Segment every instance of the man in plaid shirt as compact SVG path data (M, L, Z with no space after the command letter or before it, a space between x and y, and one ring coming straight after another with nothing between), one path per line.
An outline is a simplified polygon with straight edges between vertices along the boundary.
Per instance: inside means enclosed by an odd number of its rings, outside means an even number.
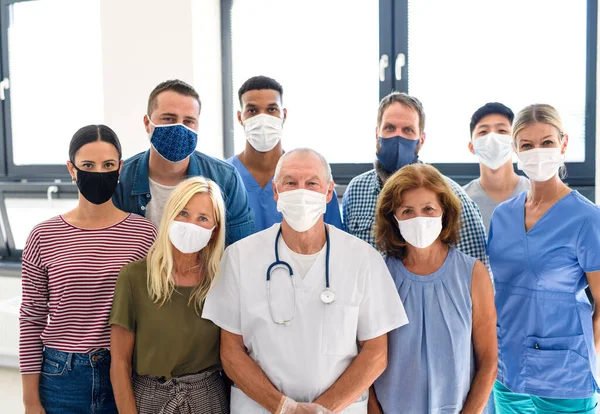
M393 92L380 101L377 120L377 136L375 168L352 179L343 196L343 221L347 231L351 234L375 246L374 235L376 201L386 180L402 166L418 162L418 153L425 140L425 116L421 102L416 98L400 92ZM457 248L464 253L478 259L487 266L489 261L486 252L486 235L480 212L477 206L457 183L445 176L451 187L462 203L460 239Z

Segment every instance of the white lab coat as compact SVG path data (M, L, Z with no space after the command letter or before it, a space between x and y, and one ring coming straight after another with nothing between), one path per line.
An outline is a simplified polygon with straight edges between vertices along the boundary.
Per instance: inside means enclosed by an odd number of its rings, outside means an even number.
M272 320L267 299L266 272L270 264L275 261L274 243L280 224L246 238L228 247L222 260L220 278L207 297L202 316L229 332L242 336L250 357L254 359L279 391L299 402L311 402L325 392L351 364L358 352L357 342L372 339L408 323L407 317L391 276L380 254L366 242L328 225L330 237L330 286L337 296L335 302L328 305L321 303L320 294L325 287L325 249L319 253L312 267L303 279L295 275L296 293L295 316L289 326L278 325ZM289 319L294 311L294 297L291 280L286 270L278 269L272 273L271 290L271 303L274 317ZM231 413L260 414L269 412L234 386L231 395ZM342 412L346 414L366 414L368 391L359 400ZM280 260L291 260L280 237L279 246Z

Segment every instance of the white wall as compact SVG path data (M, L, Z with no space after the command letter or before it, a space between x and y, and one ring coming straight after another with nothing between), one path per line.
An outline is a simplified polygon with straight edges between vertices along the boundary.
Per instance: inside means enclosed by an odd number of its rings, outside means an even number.
M157 84L168 79L178 78L193 85L199 93L202 101L199 137L199 150L215 156L222 157L222 120L220 34L220 2L216 0L169 0L168 5L162 0L103 0L101 4L104 99L105 123L113 128L121 138L125 157L148 149L148 139L143 127L142 118L146 111L148 95Z

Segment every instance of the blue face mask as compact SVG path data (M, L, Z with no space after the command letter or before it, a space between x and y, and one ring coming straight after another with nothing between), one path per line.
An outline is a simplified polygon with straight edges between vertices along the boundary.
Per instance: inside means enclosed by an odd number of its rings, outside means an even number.
M411 140L398 136L388 138L378 138L380 146L380 150L377 155L377 159L384 169L392 173L407 165L415 163L418 157L415 152L420 140Z
M150 141L152 145L162 157L171 162L179 162L187 158L195 151L197 144L197 133L182 124L156 125L149 121L154 127Z

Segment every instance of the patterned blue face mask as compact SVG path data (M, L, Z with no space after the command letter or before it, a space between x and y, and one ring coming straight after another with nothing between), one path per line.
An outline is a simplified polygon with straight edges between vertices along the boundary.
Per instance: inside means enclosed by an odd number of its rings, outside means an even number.
M392 173L407 165L415 163L418 158L415 152L420 141L418 140L410 140L400 136L397 136L389 138L378 138L380 146L380 150L377 156L378 161L384 169Z
M151 144L162 157L171 162L178 162L182 161L191 155L195 151L197 144L197 132L181 124L155 125L151 120L150 122L154 127L150 140Z

